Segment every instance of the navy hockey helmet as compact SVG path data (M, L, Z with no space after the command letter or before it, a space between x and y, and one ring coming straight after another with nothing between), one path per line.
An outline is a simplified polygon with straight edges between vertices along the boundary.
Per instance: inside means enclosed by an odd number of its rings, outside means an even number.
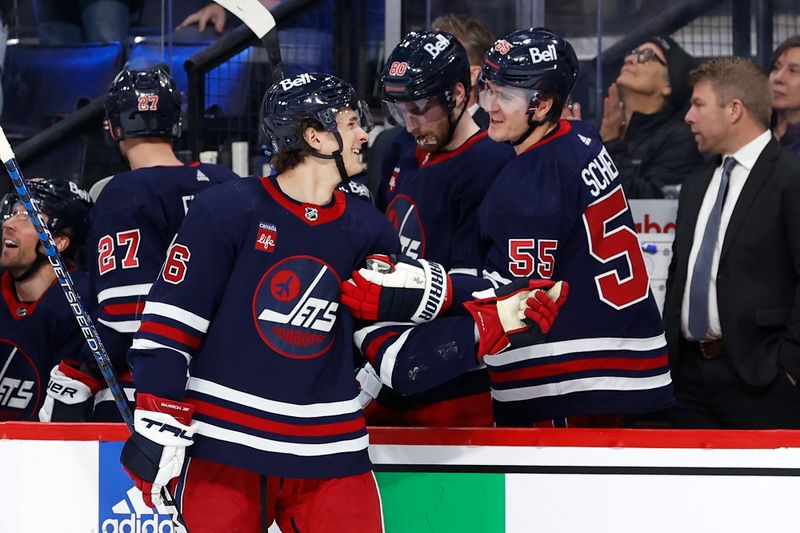
M139 70L123 69L113 81L105 99L105 107L108 130L113 140L118 141L128 138L151 137L172 139L181 136L181 96L174 82L162 65L147 69Z
M531 112L537 108L543 94L554 93L559 94L559 105L555 106L551 114L555 116L560 115L561 108L574 87L578 73L578 60L573 48L568 41L545 28L533 28L513 32L503 38L496 41L491 49L486 53L483 66L477 82L479 102L487 82L499 85L525 90L529 96L528 111Z
M298 129L302 120L311 119L318 121L324 130L338 135L337 114L343 108L352 109L358 115L361 127L368 132L372 127L372 119L366 104L358 98L356 91L350 84L332 75L316 72L299 74L294 78L281 80L270 87L265 94L262 102L261 113L263 130L271 142L274 152L308 148Z
M462 83L468 99L471 87L470 65L466 51L460 42L450 33L439 31L411 32L397 45L389 56L381 73L382 99L388 111L396 122L404 125L403 110L394 105L398 102L417 102L418 111L415 115L420 115L425 111L432 99L437 98L449 113L455 106L454 88L458 82Z
M64 179L35 178L27 181L29 194L43 214L47 215L49 228L52 234L60 233L64 228L72 228L73 240L79 244L85 242L89 228L89 214L92 204L89 194L71 181ZM1 202L0 210L3 220L11 215L15 206L21 200L15 191L5 194Z

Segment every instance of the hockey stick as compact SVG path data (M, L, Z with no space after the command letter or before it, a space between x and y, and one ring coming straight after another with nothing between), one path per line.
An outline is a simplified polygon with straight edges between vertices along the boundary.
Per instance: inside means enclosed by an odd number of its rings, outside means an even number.
M275 83L283 79L282 62L275 19L268 9L258 0L213 0L217 3L235 15L254 32L261 41L267 53L270 65L271 78L270 83Z
M43 218L42 214L35 202L31 199L27 183L18 166L15 155L1 127L0 128L0 158L3 162L21 201L28 213L63 292L80 327L83 335L96 361L120 412L130 431L134 431L133 418L107 353L92 321L84 306ZM185 523L168 490L165 486L161 494L164 501L163 510L172 517L173 531L177 533L188 533Z

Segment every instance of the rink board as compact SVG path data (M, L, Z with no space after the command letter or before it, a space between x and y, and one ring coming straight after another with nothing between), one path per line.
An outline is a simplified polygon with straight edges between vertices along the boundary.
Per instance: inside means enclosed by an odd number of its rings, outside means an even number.
M800 531L795 504L800 490L800 431L713 431L540 429L520 430L476 429L412 429L372 428L371 451L379 483L388 533L454 532L663 532L707 532ZM169 521L149 511L119 465L118 454L127 432L123 425L91 425L0 423L0 533L73 532L171 533Z

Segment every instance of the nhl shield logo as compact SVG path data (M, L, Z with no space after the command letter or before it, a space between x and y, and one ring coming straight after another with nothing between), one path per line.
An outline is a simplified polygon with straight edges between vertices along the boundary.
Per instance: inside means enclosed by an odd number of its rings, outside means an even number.
M263 276L254 294L252 310L254 322L260 337L272 350L286 357L297 359L311 359L324 355L333 344L336 332L334 328L338 315L341 278L330 265L310 256L294 256L285 259L272 266Z
M306 206L305 209L305 218L312 222L317 220L319 216L319 212L317 208L315 207Z

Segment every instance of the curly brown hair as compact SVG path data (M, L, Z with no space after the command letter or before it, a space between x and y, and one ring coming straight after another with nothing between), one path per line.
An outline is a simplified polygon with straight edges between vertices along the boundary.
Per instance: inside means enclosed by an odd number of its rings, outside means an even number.
M270 161L270 165L280 174L292 169L301 164L306 158L312 154L310 148L303 142L304 147L297 149L282 150L275 154ZM317 119L308 118L300 120L294 133L302 141L304 132L310 127L318 131L325 131L322 125Z

